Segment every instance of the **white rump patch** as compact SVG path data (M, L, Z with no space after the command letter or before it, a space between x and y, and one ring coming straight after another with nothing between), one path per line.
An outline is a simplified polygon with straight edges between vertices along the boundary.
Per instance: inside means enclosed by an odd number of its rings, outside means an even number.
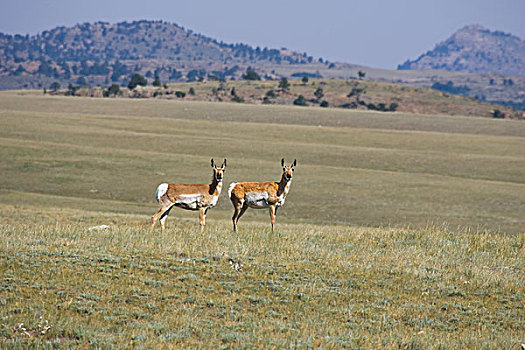
M231 198L231 193L233 189L238 183L234 182L232 182L229 187L228 190L228 197Z
M167 192L168 187L168 183L161 183L157 188L155 195L155 199L159 202L161 197Z
M269 196L267 192L250 192L245 194L245 202L250 208L259 209L266 208L269 206L268 203L268 196Z

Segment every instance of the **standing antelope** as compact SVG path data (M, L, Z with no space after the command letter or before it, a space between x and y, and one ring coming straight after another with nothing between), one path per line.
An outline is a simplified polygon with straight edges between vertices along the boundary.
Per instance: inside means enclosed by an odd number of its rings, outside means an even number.
M211 159L211 165L213 169L213 176L211 184L183 184L163 183L159 185L156 191L155 197L161 208L152 216L152 229L155 225L156 220L160 218L160 222L163 230L165 229L165 222L169 213L173 206L188 210L199 210L200 214L200 232L204 231L206 212L211 208L215 206L221 193L223 176L224 170L226 166L226 158L220 167L215 164L213 159Z
M248 208L260 209L269 208L272 230L274 233L275 225L275 216L278 208L284 205L286 196L288 194L292 180L293 171L296 164L296 160L289 166L285 166L284 158L280 161L283 168L283 173L280 182L234 182L229 186L228 193L234 207L234 213L232 218L233 224L233 230L237 231L237 224L239 220Z

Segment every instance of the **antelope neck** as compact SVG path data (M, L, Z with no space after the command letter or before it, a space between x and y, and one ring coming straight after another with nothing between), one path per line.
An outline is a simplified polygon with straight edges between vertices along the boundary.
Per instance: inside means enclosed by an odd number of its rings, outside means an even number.
M222 186L222 178L221 180L217 180L215 176L214 176L210 185L209 186L209 192L207 192L211 195L213 195L215 191L218 187L221 188Z
M292 180L293 179L287 180L285 179L284 174L280 182L279 183L278 191L277 192L277 196L279 196L283 194L285 192L286 186L290 184Z

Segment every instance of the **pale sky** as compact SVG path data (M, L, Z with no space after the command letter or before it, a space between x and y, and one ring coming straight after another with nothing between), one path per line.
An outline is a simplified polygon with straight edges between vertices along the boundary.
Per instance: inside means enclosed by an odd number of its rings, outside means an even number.
M35 34L60 26L72 26L78 23L102 21L112 23L145 19L171 22L226 43L244 43L254 46L273 48L286 48L330 61L339 61L379 68L394 69L407 59L414 59L450 36L457 30L469 24L480 24L491 30L499 30L525 39L525 0L323 0L269 0L265 1L237 0L89 0L85 1L63 0L0 0L0 32L7 34Z

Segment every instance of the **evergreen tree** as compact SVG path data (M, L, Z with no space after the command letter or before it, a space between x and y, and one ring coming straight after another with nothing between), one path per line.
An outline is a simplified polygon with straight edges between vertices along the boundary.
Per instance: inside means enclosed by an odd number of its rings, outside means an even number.
M147 84L147 80L141 75L137 73L135 73L132 77L128 84L128 88L131 90L133 90L136 86L140 85L141 86L146 86Z
M244 75L243 73L242 79L246 80L250 80L254 81L257 80L261 80L261 79L258 73L253 70L249 70L249 68Z
M498 109L495 109L492 113L493 118L496 118L501 119L505 118L505 114Z
M315 97L319 100L324 96L324 93L322 88L320 86L319 89L318 87L314 93Z
M155 76L155 78L152 84L152 85L156 87L160 87L161 86L161 82L159 76L157 76L159 75Z
M108 89L108 94L111 95L115 95L115 96L119 94L120 92L120 88L118 84L112 84Z
M289 82L288 82L287 78L283 77L280 81L278 87L282 89L284 91L288 91L290 86Z
M307 105L306 100L303 95L300 95L294 100L293 104L296 105L301 106L305 106Z

